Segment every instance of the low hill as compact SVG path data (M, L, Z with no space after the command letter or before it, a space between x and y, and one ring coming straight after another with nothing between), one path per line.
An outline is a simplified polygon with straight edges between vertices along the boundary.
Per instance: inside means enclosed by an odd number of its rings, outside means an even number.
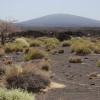
M96 20L83 17L73 15L65 14L51 14L53 15L49 15L34 19L18 23L18 25L22 26L33 27L100 27L100 21Z

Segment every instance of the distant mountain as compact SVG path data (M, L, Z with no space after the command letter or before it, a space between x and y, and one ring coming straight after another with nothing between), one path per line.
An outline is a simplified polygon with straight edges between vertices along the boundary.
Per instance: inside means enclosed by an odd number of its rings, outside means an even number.
M65 14L51 14L53 15L49 15L42 17L30 20L18 23L18 25L22 26L35 27L100 27L100 21L99 21L92 19L87 18L73 15Z

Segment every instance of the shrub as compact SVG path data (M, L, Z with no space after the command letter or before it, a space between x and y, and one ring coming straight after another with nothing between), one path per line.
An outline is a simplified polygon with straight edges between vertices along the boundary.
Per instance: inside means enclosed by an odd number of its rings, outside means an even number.
M79 43L77 43L71 46L72 52L75 52L77 54L86 55L91 53L91 49L85 44Z
M100 40L99 40L95 42L95 45L99 47L100 47Z
M28 91L23 91L19 89L12 90L8 90L6 89L0 88L0 100L35 100L35 95L31 95L33 94L26 92Z
M44 51L32 48L30 48L27 54L24 55L24 59L27 60L33 59L31 60L37 59L41 59L45 57L45 52Z
M23 51L23 47L19 44L15 43L10 43L6 44L4 48L5 48L5 52L9 53L10 52L17 52L21 51L22 52Z
M59 40L57 38L45 37L40 37L36 39L40 41L44 44L49 44L47 43L55 44L59 44Z
M47 43L58 44L59 44L59 40L56 38L48 38L47 41Z
M49 79L47 79L44 77L38 74L31 72L27 72L29 73L22 73L18 75L14 75L6 78L8 79L6 80L8 85L7 87L10 88L20 88L26 90L30 92L38 92L42 90L40 89L44 89L47 85L48 86L50 82Z
M100 54L100 47L98 46L96 46L94 50L94 53Z
M0 47L0 57L4 56L5 52L3 48L2 50Z
M95 48L95 43L93 43L90 39L86 38L82 38L78 37L76 38L71 38L70 42L69 40L71 46L72 52L76 52L74 53L79 54L85 55L91 53L91 50L92 52Z
M12 52L16 49L14 49L14 44L13 46L10 42L9 44L6 44L5 47L5 52Z
M42 62L40 66L41 66L41 69L45 71L49 71L50 64L48 63L50 62L44 61L46 62Z
M36 40L34 40L30 42L30 46L33 47L40 46L41 45L41 41L34 39Z
M15 39L15 41L16 43L21 45L23 47L29 47L30 46L28 42L27 43L26 39L22 38L19 38Z
M29 48L26 48L22 51L26 54L29 52Z
M32 57L28 54L24 54L24 59L25 61L29 61L31 58Z
M47 38L49 37L40 37L36 39L40 41L44 44L48 43L47 42Z
M0 67L0 75L4 75L5 73L5 68L4 67Z
M82 63L82 61L80 57L78 56L74 56L76 57L70 57L69 60L70 63Z
M56 45L52 43L48 43L48 45L47 43L45 47L46 51L50 51L56 48Z
M18 51L23 52L23 48L20 44L16 44L14 48L15 53L16 52L20 52Z
M18 74L22 73L22 69L21 65L14 65L12 66L7 66L6 69L6 76L9 77L14 75L18 75Z
M4 74L4 78L3 78L5 83L5 87L9 88L10 90L11 88L15 89L22 88L20 89L28 90L30 93L30 91L35 92L41 91L40 90L45 88L50 83L49 76L47 77L46 73L45 75L46 71L43 75L43 72L38 69L38 70L33 66L30 65L27 67L28 66L22 67L19 65L14 65L12 66L7 66L6 65L5 70L0 70L3 72L0 74Z
M97 66L100 67L100 60L97 61Z
M70 42L68 41L63 41L62 44L63 47L70 46Z
M46 76L46 74L44 74L40 71L36 69L32 66L24 67L19 66L21 65L16 65L12 66L7 66L6 68L5 75L6 87L10 89L12 88L15 89L21 88L20 89L28 90L29 92L33 91L31 92L38 92L42 89L43 89L48 85L49 85L50 82L49 77Z

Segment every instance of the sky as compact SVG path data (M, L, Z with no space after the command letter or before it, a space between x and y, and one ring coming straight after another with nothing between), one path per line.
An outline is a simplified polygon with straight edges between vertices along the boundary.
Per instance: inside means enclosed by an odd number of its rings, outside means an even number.
M19 21L23 21L32 19L47 15L54 14L58 14L62 13L63 14L69 14L81 16L94 19L99 20L100 20L100 0L0 0L0 19L13 19Z

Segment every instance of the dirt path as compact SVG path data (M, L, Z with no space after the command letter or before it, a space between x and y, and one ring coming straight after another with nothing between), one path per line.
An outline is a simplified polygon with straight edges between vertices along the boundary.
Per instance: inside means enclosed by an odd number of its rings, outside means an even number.
M38 95L37 96L37 100L100 100L100 77L90 78L89 78L88 74L95 72L99 74L98 75L100 74L100 68L96 66L96 59L97 61L100 57L100 55L93 54L86 56L81 56L83 63L81 64L74 64L67 62L69 61L69 57L75 54L70 53L70 48L68 47L66 47L64 48L65 52L64 54L55 55L51 55L50 58L54 60L55 63L54 64L51 68L51 69L53 76L52 80L55 82L62 84L63 84L67 87L60 89L52 89L45 93L41 93Z

